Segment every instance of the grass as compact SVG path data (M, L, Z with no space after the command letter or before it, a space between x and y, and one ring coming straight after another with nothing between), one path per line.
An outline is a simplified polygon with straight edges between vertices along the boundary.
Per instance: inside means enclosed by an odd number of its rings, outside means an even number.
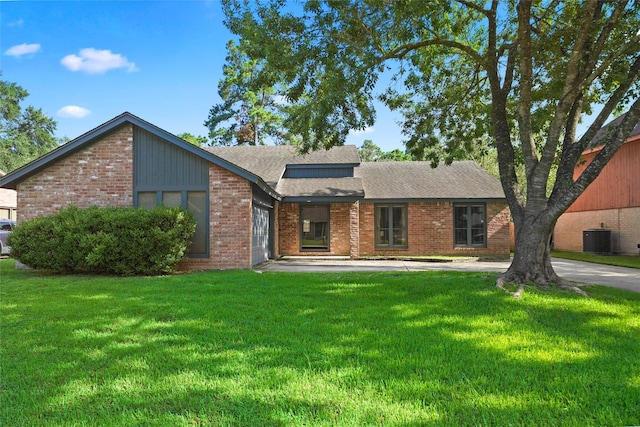
M640 294L602 287L589 287L590 299L563 292L530 290L517 300L495 289L493 274L455 272L295 274L242 271L208 272L149 278L50 276L14 269L11 259L0 263L0 367L1 371L0 424L10 426L381 426L468 425L611 426L640 425Z
M640 269L640 255L599 255L591 253L577 252L569 252L553 251L551 256L555 257L574 260L602 264Z

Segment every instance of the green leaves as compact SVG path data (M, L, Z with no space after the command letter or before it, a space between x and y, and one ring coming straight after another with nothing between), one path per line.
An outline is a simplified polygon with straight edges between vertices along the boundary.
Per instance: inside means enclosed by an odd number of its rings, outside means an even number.
M49 217L38 217L21 223L9 236L9 241L12 246L12 256L28 266L57 273L84 273L118 275L156 275L174 272L178 262L184 258L195 229L195 221L190 213L178 207L160 207L150 210L135 208L104 208L92 207L83 209L71 206Z
M233 41L229 41L227 45L228 54L223 69L224 78L219 82L218 91L223 102L212 107L205 125L209 128L209 136L213 145L263 145L269 138L277 143L283 143L287 141L287 135L283 127L286 105L278 94L277 89L279 80L277 73L273 73L262 66L262 61L250 58L246 51L251 51L251 45L246 43L237 44Z
M58 143L54 135L57 124L54 120L46 115L42 110L29 106L23 110L20 103L29 95L27 91L15 83L0 81L0 169L9 172L42 155L57 147Z

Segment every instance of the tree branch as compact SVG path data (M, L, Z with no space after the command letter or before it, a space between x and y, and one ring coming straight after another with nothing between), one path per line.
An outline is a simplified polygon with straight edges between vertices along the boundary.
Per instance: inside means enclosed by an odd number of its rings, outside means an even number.
M617 0L615 8L599 35L595 43L588 48L587 55L588 60L582 67L583 70L595 70L591 79L586 78L587 86L607 69L615 59L626 51L631 43L636 44L638 36L635 37L635 43L631 42L627 46L620 49L605 61L600 61L600 55L611 32L615 27L617 23L628 3L628 0ZM596 67L598 62L602 63Z
M531 31L530 27L531 15L531 1L527 0L522 0L517 6L518 32L517 30L518 43L520 51L520 70L519 88L520 94L518 104L518 128L520 141L524 159L528 184L538 162L535 145L532 134L531 112L532 100L533 69L532 60Z
M491 10L487 10L485 9L481 6L475 3L465 0L455 0L459 3L482 14L488 17L490 16L491 12Z
M561 95L555 111L554 117L549 127L548 135L543 154L548 157L552 152L555 155L556 148L563 130L566 117L580 92L577 90L579 86L578 79L580 75L580 64L581 60L584 56L587 42L596 9L598 4L598 0L588 0L583 16L581 26L578 37L575 42L567 66L567 71Z
M515 153L511 138L507 112L507 97L511 88L512 75L505 75L505 84L501 85L498 64L497 35L497 16L498 0L493 0L491 10L487 16L488 38L486 58L484 65L490 83L492 100L491 105L493 127L498 156L498 161L501 183L515 221L520 222L524 213L524 201L520 193L515 167ZM509 61L512 65L511 70L516 59L512 59L515 49L511 49L508 60L507 69L509 69Z
M573 183L573 171L580 156L584 150L591 142L615 108L620 102L631 87L640 77L640 55L638 55L631 67L624 82L622 82L607 101L598 115L586 132L577 143L571 144L564 149L559 172L566 181L562 182L557 181L549 200L549 206L555 206L558 211L558 215L569 207L589 184L593 181L604 167L604 162L597 168L598 163L588 166L577 180ZM597 157L599 163L606 157L601 157L602 152L609 153L611 157L615 152L625 141L627 136L638 121L638 115L640 115L640 99L637 99L629 110L628 117L625 117L625 122L635 114L636 118L634 123L627 124L628 128L627 134L622 136L619 141L612 137L605 143L605 147ZM569 176L571 180L570 188L566 188ZM620 129L624 129L625 124L621 124Z
M379 64L389 59L402 59L411 52L424 47L435 46L442 46L454 48L468 55L471 59L480 64L484 64L484 58L477 52L469 46L455 41L443 39L434 39L430 40L425 40L417 42L405 44L394 49L381 57L378 61Z

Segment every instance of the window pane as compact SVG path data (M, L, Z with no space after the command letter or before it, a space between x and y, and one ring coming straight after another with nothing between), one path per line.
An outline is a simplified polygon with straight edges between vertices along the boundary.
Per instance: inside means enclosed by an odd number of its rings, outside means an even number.
M483 245L485 242L485 215L483 206L471 206L471 222L472 244L477 245Z
M466 228L464 229L455 229L455 244L458 245L467 245L467 230Z
M182 206L182 196L181 192L177 191L179 192L163 192L162 195L162 203L166 206L172 207L175 206Z
M400 229L405 227L405 217L404 210L406 210L402 207L393 207L393 228L396 229L400 228Z
M388 229L386 230L380 230L378 233L378 240L377 244L380 245L388 245L389 243L389 231Z
M157 196L156 192L138 192L138 207L149 209L154 209L157 205Z
M467 226L467 207L465 206L457 206L454 211L455 213L455 228L466 228Z
M189 254L205 254L207 245L207 235L208 225L206 196L206 192L202 191L193 191L191 192L187 192L187 210L193 214L196 221L196 227L189 250Z
M394 229L393 234L393 245L396 246L402 246L406 245L406 239L405 230L403 229Z
M389 227L389 208L387 207L378 207L377 209L378 213L377 218L377 224L380 229L385 229Z

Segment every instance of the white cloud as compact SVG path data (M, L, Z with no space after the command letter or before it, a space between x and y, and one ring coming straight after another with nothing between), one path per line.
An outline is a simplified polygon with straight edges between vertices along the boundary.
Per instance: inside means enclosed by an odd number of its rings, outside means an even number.
M33 54L40 51L41 45L36 43L30 44L23 43L23 44L13 46L6 51L5 55L20 57L19 56L30 54Z
M61 108L57 113L58 117L69 118L83 118L92 113L91 111L82 107L77 106L73 105L69 105Z
M23 19L19 19L16 21L10 22L6 25L9 27L21 27L24 25L24 21Z
M72 71L81 71L92 74L100 74L112 69L126 68L128 72L138 71L134 63L128 61L127 58L119 54L115 54L108 50L99 50L92 48L85 48L80 50L79 55L72 54L64 57L61 62L65 67Z
M355 135L372 133L374 132L374 128L372 127L367 127L364 129L356 130L352 130L349 132L351 135Z

